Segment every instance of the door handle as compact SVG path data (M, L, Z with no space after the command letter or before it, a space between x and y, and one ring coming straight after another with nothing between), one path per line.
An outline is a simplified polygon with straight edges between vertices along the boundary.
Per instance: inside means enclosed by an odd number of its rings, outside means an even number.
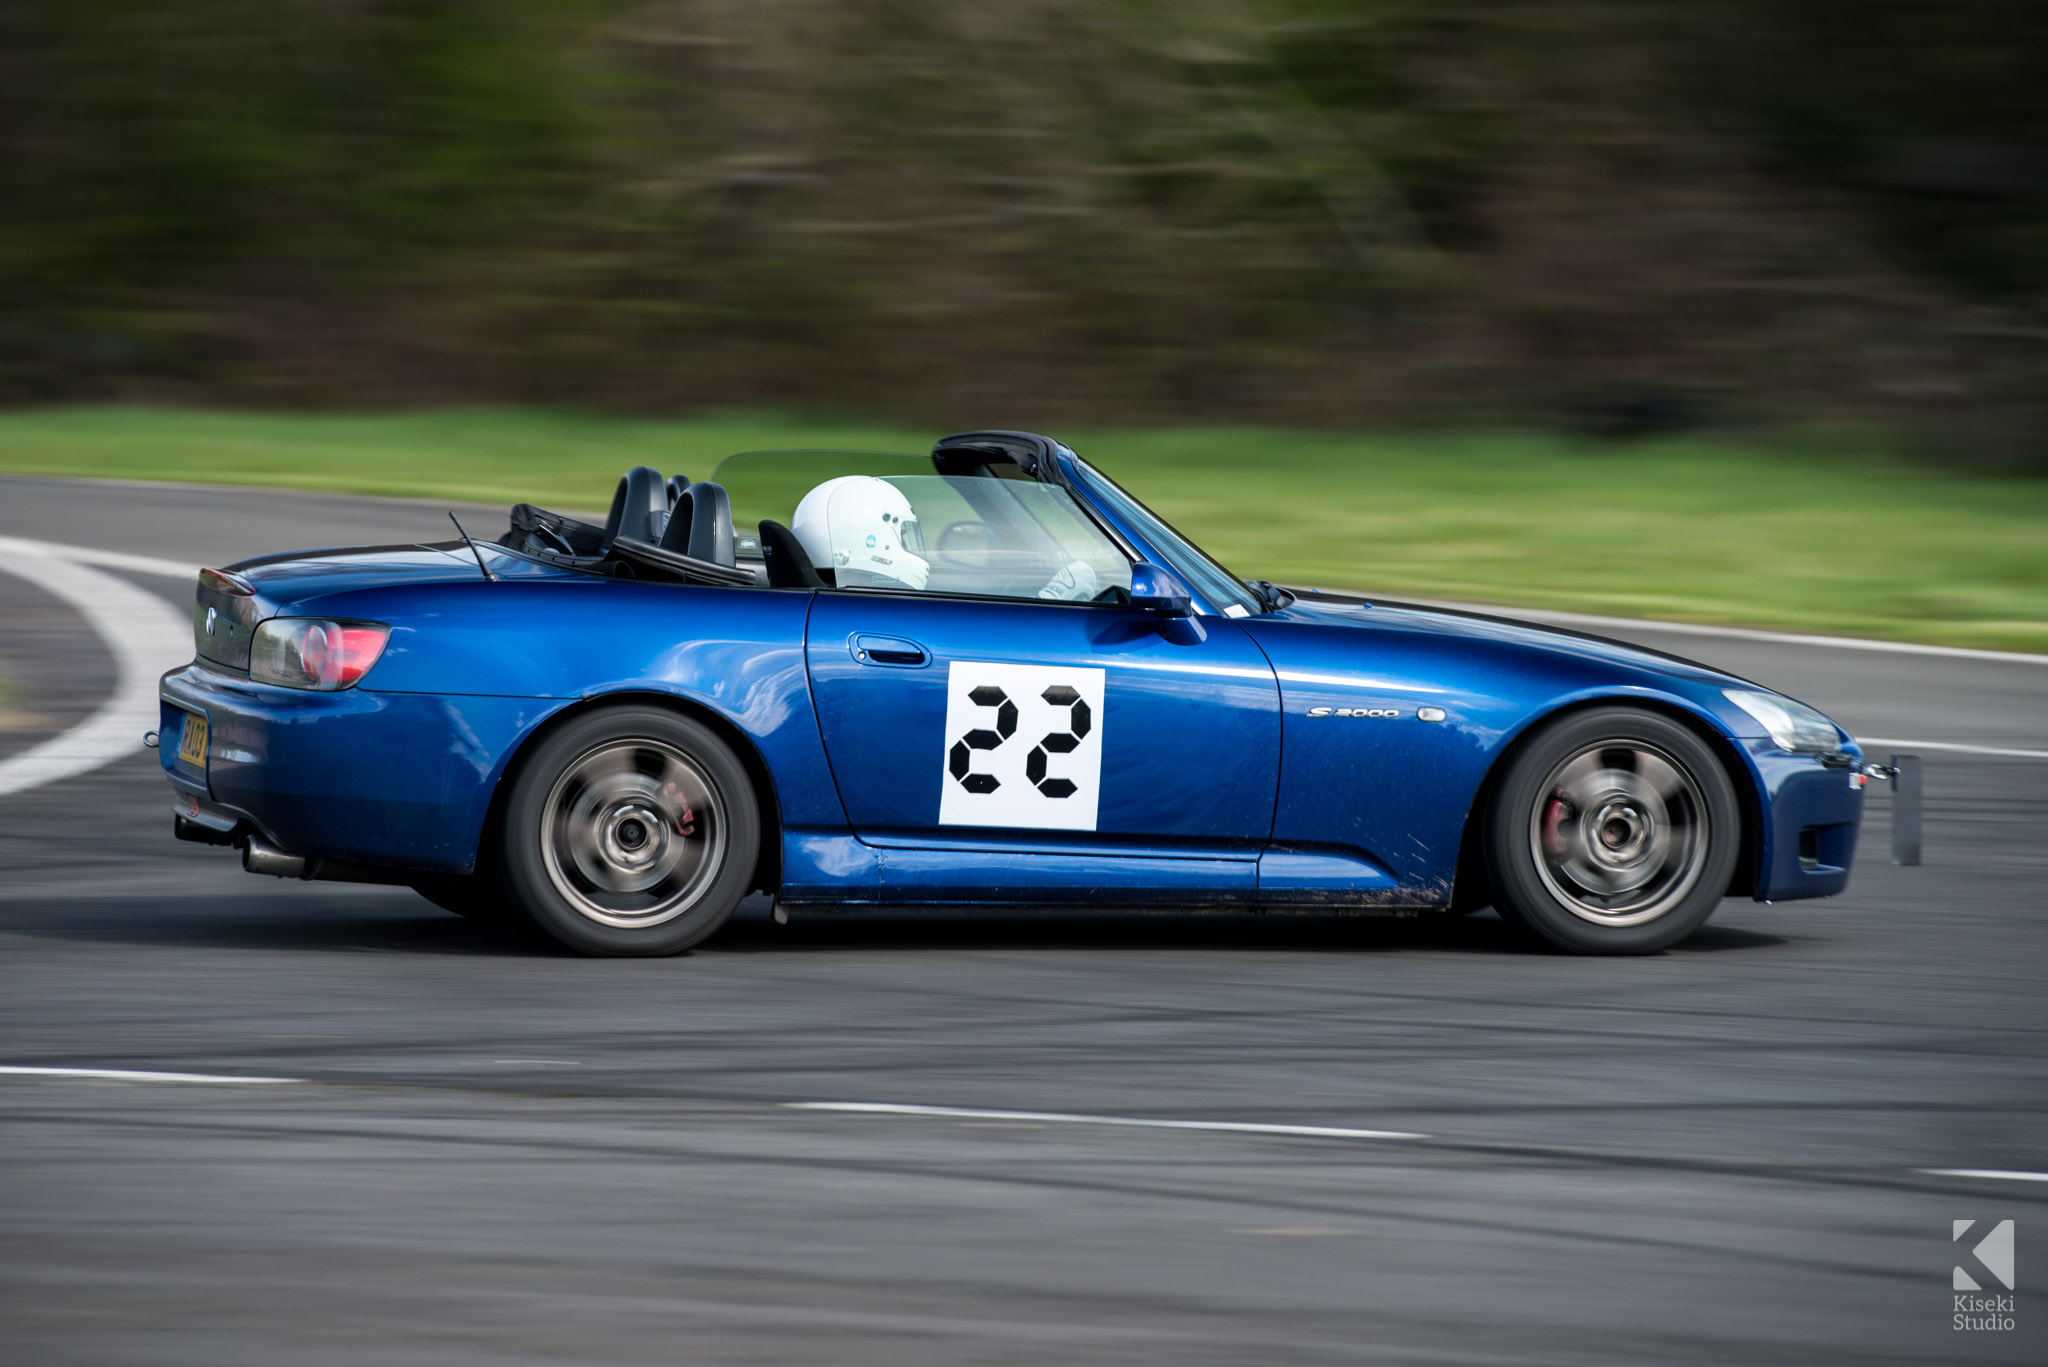
M904 638L866 633L855 633L849 637L849 648L855 659L861 663L903 668L914 668L928 665L931 660L930 654L920 643Z

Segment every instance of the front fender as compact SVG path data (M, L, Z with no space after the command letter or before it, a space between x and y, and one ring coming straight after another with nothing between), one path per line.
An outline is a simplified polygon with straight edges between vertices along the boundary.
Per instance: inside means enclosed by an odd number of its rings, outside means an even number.
M1417 905L1440 905L1454 884L1467 822L1486 783L1531 727L1578 707L1619 703L1654 708L1693 725L1731 757L1730 772L1761 818L1770 816L1774 787L1718 688L1740 680L1604 643L1555 639L1526 628L1449 621L1424 613L1318 609L1277 613L1245 623L1273 663L1282 693L1282 779L1273 837L1276 846L1353 852L1385 865ZM1750 867L1769 871L1780 856L1772 820L1758 819ZM1422 707L1441 708L1443 721L1421 722Z

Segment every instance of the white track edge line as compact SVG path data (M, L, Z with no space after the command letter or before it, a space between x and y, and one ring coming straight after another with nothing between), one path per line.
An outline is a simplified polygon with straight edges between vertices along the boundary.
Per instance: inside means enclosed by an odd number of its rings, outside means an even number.
M88 1079L125 1081L216 1084L276 1084L299 1083L304 1079L272 1076L226 1075L140 1070L0 1065L0 1075L11 1076Z
M1390 600L1555 624L1670 633L1830 648L2048 666L2048 654L1986 650L1856 638L1780 632L1705 624L1615 617L1555 610L1424 599ZM0 538L71 561L187 580L196 576L199 567L167 559L117 551L16 538ZM384 501L406 504L424 501L397 498ZM190 485L194 488L252 487ZM266 491L292 493L321 492L297 490ZM139 480L109 482L142 484Z
M1856 737L1859 746L1868 747L1875 746L1891 749L1918 749L1993 757L2048 760L2048 750L2039 750L1993 747L1951 742L1873 737Z
M1512 607L1445 600L1407 599L1388 594L1386 603L1408 602L1423 607L1447 609L1570 626L1581 626L1615 630L1635 630L1842 649L2048 666L2048 654L1989 650L1809 634L1776 632L1767 630L1636 618L1622 618L1527 607ZM1362 596L1374 602L1373 595L1345 589L1346 596Z
M785 1109L829 1112L939 1118L1006 1120L1040 1123L1334 1138L1390 1140L1417 1140L1431 1137L1415 1132L1337 1127L1241 1122L1177 1120L1085 1114L967 1108L891 1103L831 1102L782 1102Z
M12 537L0 537L0 572L14 574L59 599L86 619L113 657L115 679L110 695L92 714L74 726L0 762L0 797L46 784L80 775L141 751L144 733L157 727L159 716L158 675L191 659L190 620L152 592L58 554L69 549Z
M45 556L70 562L165 577L190 580L196 578L200 566L163 558L105 549L0 535L0 550L25 556Z
M128 669L135 664L131 629L140 615L132 610L142 598L129 585L93 575L102 596L67 591L81 586L80 574L51 573L37 566L55 560L75 567L96 566L181 579L195 578L199 567L167 559L0 535L0 565L67 600L91 621L115 655L119 677L114 697L92 717L67 732L0 763L0 796L94 769L128 751L122 737L141 716L144 730L155 716L153 673L149 674L150 701L144 706ZM1666 631L1793 644L2048 664L2047 656L1776 633L1694 624L1668 623L1539 610L1490 609L1535 620ZM1984 746L1953 742L1866 737L1861 744L2004 758L2048 760L2048 750ZM148 648L161 649L167 637L145 627ZM123 619L109 630L107 600ZM177 646L168 655L183 654L183 629L180 621Z
M1432 1136L1417 1132L1248 1122L1200 1121L890 1103L814 1102L780 1102L782 1109L818 1112L887 1115L932 1118L1007 1120L1026 1122L1306 1137L1393 1140L1424 1140ZM0 1076L16 1076L173 1083L252 1085L299 1084L305 1078L46 1066L0 1065ZM2017 1170L1925 1168L1915 1170L1925 1175L1983 1179L2048 1182L2048 1173Z

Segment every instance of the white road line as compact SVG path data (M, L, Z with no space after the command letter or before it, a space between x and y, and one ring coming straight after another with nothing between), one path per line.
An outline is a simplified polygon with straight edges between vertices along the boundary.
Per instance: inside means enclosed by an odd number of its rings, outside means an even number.
M1829 648L2041 665L2048 665L2048 654L1996 651L1866 639L1776 632L1715 625L1613 617L1543 609L1416 599L1415 604L1570 626L1615 630L1637 630ZM199 567L171 560L116 551L47 543L21 542L76 562L188 580L195 578ZM414 500L387 499L398 504Z
M190 582L196 579L200 566L166 559L118 551L4 537L23 546L37 548L43 553L77 563L183 580Z
M1868 737L1857 737L1858 746L1905 750L1917 749L1995 757L2048 760L2048 750L2038 750L1992 747L1941 741Z
M1423 599L1394 599L1428 607L1439 607L1533 621L1611 630L1628 629L1818 647L2048 666L2048 654L1986 650L1833 636L1776 632L1708 624L1613 617L1554 610ZM195 577L200 567L173 560L118 551L9 538L1 538L79 563L189 580ZM383 499L387 502L410 504L417 500ZM107 481L140 485L141 481ZM180 487L209 488L217 486L190 485Z
M814 1101L779 1103L784 1110L970 1120L994 1120L1132 1128L1322 1138L1381 1140L1427 1140L1429 1134L1390 1130L1248 1122L1202 1121L888 1103ZM306 1083L306 1078L45 1066L0 1065L0 1076L9 1076L189 1084L267 1085ZM1917 1168L1924 1175L1977 1179L2048 1182L2048 1173L2018 1170ZM1245 1231L1249 1232L1294 1233L1308 1230Z
M1423 599L1402 599L1395 595L1390 600L1534 621L1607 630L1638 630L1794 645L2048 666L2048 654L1985 650L1914 643L1779 632L1715 625L1614 617L1554 610ZM199 567L172 560L118 551L8 538L0 538L75 562L187 580L195 578ZM377 501L411 505L422 500L386 498ZM149 487L144 481L95 481ZM220 486L180 485L189 488L208 489Z
M58 1067L18 1066L0 1065L0 1075L14 1076L93 1079L122 1081L214 1084L272 1084L299 1083L302 1079L284 1077L210 1074L156 1071Z
M140 751L144 732L158 727L158 678L161 673L193 658L190 621L156 596L104 572L64 557L72 548L0 536L0 570L24 578L77 610L103 639L115 660L115 683L111 694L96 712L71 729L0 762L0 797L80 774Z
M27 579L69 603L90 621L116 657L117 681L113 695L94 715L70 730L0 763L0 796L81 774L128 754L157 720L156 678L191 655L187 623L153 596L90 567L97 566L184 580L196 578L198 566L156 557L0 535L0 569ZM1790 644L2048 665L2048 656L1782 633L1685 623L1670 623L1541 610L1481 607L1477 610L1541 621L1615 629L1629 628ZM2048 760L2048 751L1925 740L1903 740L1869 737L1862 744L2004 758Z
M1709 624L1612 617L1524 607L1506 607L1438 600L1406 599L1390 594L1387 601L1486 613L1492 615L1611 631L1634 630L1852 650L2048 666L2048 654L1987 650L1739 628Z
M1027 1121L1050 1124L1066 1124L1335 1138L1387 1140L1416 1140L1430 1137L1420 1133L1385 1130L1261 1123L1156 1119L1084 1114L966 1108L887 1103L837 1102L782 1103L788 1109L815 1111L941 1118Z
M72 562L190 581L196 579L200 566L162 558L125 552L0 535L0 546L15 554L44 556Z

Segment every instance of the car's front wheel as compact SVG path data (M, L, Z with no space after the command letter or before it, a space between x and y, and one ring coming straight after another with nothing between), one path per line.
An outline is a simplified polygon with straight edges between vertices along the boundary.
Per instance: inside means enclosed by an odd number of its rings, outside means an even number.
M1567 715L1535 731L1521 743L1497 786L1488 816L1486 851L1497 910L1555 945L1575 953L1653 953L1684 939L1708 918L1728 888L1739 854L1741 818L1732 782L1711 749L1690 729L1662 715L1636 708L1605 707Z
M656 956L677 953L716 932L745 895L754 871L761 829L755 793L742 763L720 736L698 722L660 709L622 706L586 713L545 738L525 761L505 810L500 854L505 887L528 920L569 948L596 956Z

